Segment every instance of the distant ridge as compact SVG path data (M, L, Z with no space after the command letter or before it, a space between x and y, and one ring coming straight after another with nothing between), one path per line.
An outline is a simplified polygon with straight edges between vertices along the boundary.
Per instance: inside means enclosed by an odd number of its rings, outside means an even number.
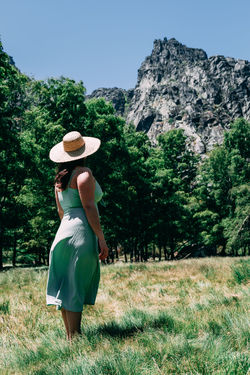
M214 145L222 143L224 130L228 128L229 123L240 117L250 120L250 65L249 61L219 55L208 58L206 52L201 49L187 47L173 38L169 39L165 38L161 40L155 40L151 55L146 57L139 70L136 88L129 90L118 88L99 88L86 98L101 97L112 102L118 114L126 118L126 122L133 122L137 130L144 130L148 135L152 143L156 145L156 138L158 134L163 133L173 128L183 128L186 135L194 136L190 146L194 151L203 154L212 149Z

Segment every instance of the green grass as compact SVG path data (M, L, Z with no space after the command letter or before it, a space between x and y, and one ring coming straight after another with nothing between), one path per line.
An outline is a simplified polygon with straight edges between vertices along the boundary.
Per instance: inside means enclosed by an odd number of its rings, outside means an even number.
M82 325L82 336L75 339L71 345L67 343L60 313L52 306L46 308L45 299L47 268L11 269L0 274L1 287L0 308L1 335L0 374L51 374L118 375L213 374L220 375L247 374L249 370L249 290L248 286L250 258L205 258L168 262L153 262L141 264L127 264L119 263L102 267L100 284L95 306L84 306Z
M239 284L244 284L248 282L250 278L250 267L249 263L248 263L243 260L241 260L235 264L233 264L231 268L232 268L234 280Z

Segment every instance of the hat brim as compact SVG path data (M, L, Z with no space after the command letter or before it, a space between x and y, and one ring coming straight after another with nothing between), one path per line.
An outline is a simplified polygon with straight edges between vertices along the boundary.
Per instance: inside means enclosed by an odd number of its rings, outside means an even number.
M63 142L61 142L57 144L50 150L49 157L52 161L58 163L67 162L83 158L90 155L94 153L99 149L101 142L102 141L98 138L92 137L82 137L84 141L84 145L80 148L75 151L66 152L63 147Z

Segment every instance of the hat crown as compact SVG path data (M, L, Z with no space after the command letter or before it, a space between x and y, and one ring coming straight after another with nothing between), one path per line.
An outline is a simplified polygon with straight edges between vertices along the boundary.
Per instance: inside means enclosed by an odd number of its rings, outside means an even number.
M68 152L75 151L82 147L84 145L84 141L81 135L78 131L74 131L67 133L63 138L63 145L64 151Z

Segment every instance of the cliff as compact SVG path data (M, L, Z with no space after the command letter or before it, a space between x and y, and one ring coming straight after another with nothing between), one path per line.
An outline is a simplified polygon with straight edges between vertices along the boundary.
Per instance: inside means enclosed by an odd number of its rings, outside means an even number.
M193 137L190 147L199 153L203 154L212 149L214 145L222 142L224 129L228 130L228 124L240 116L250 120L250 63L245 60L235 59L231 57L215 56L208 58L206 52L201 49L189 48L182 44L173 38L168 41L165 37L164 40L155 40L151 55L146 58L138 71L138 80L135 88L127 91L120 88L95 90L89 97L103 97L107 100L112 102L118 114L126 118L126 122L133 122L137 129L146 131L153 145L156 144L156 136L173 128L183 128L186 134Z

